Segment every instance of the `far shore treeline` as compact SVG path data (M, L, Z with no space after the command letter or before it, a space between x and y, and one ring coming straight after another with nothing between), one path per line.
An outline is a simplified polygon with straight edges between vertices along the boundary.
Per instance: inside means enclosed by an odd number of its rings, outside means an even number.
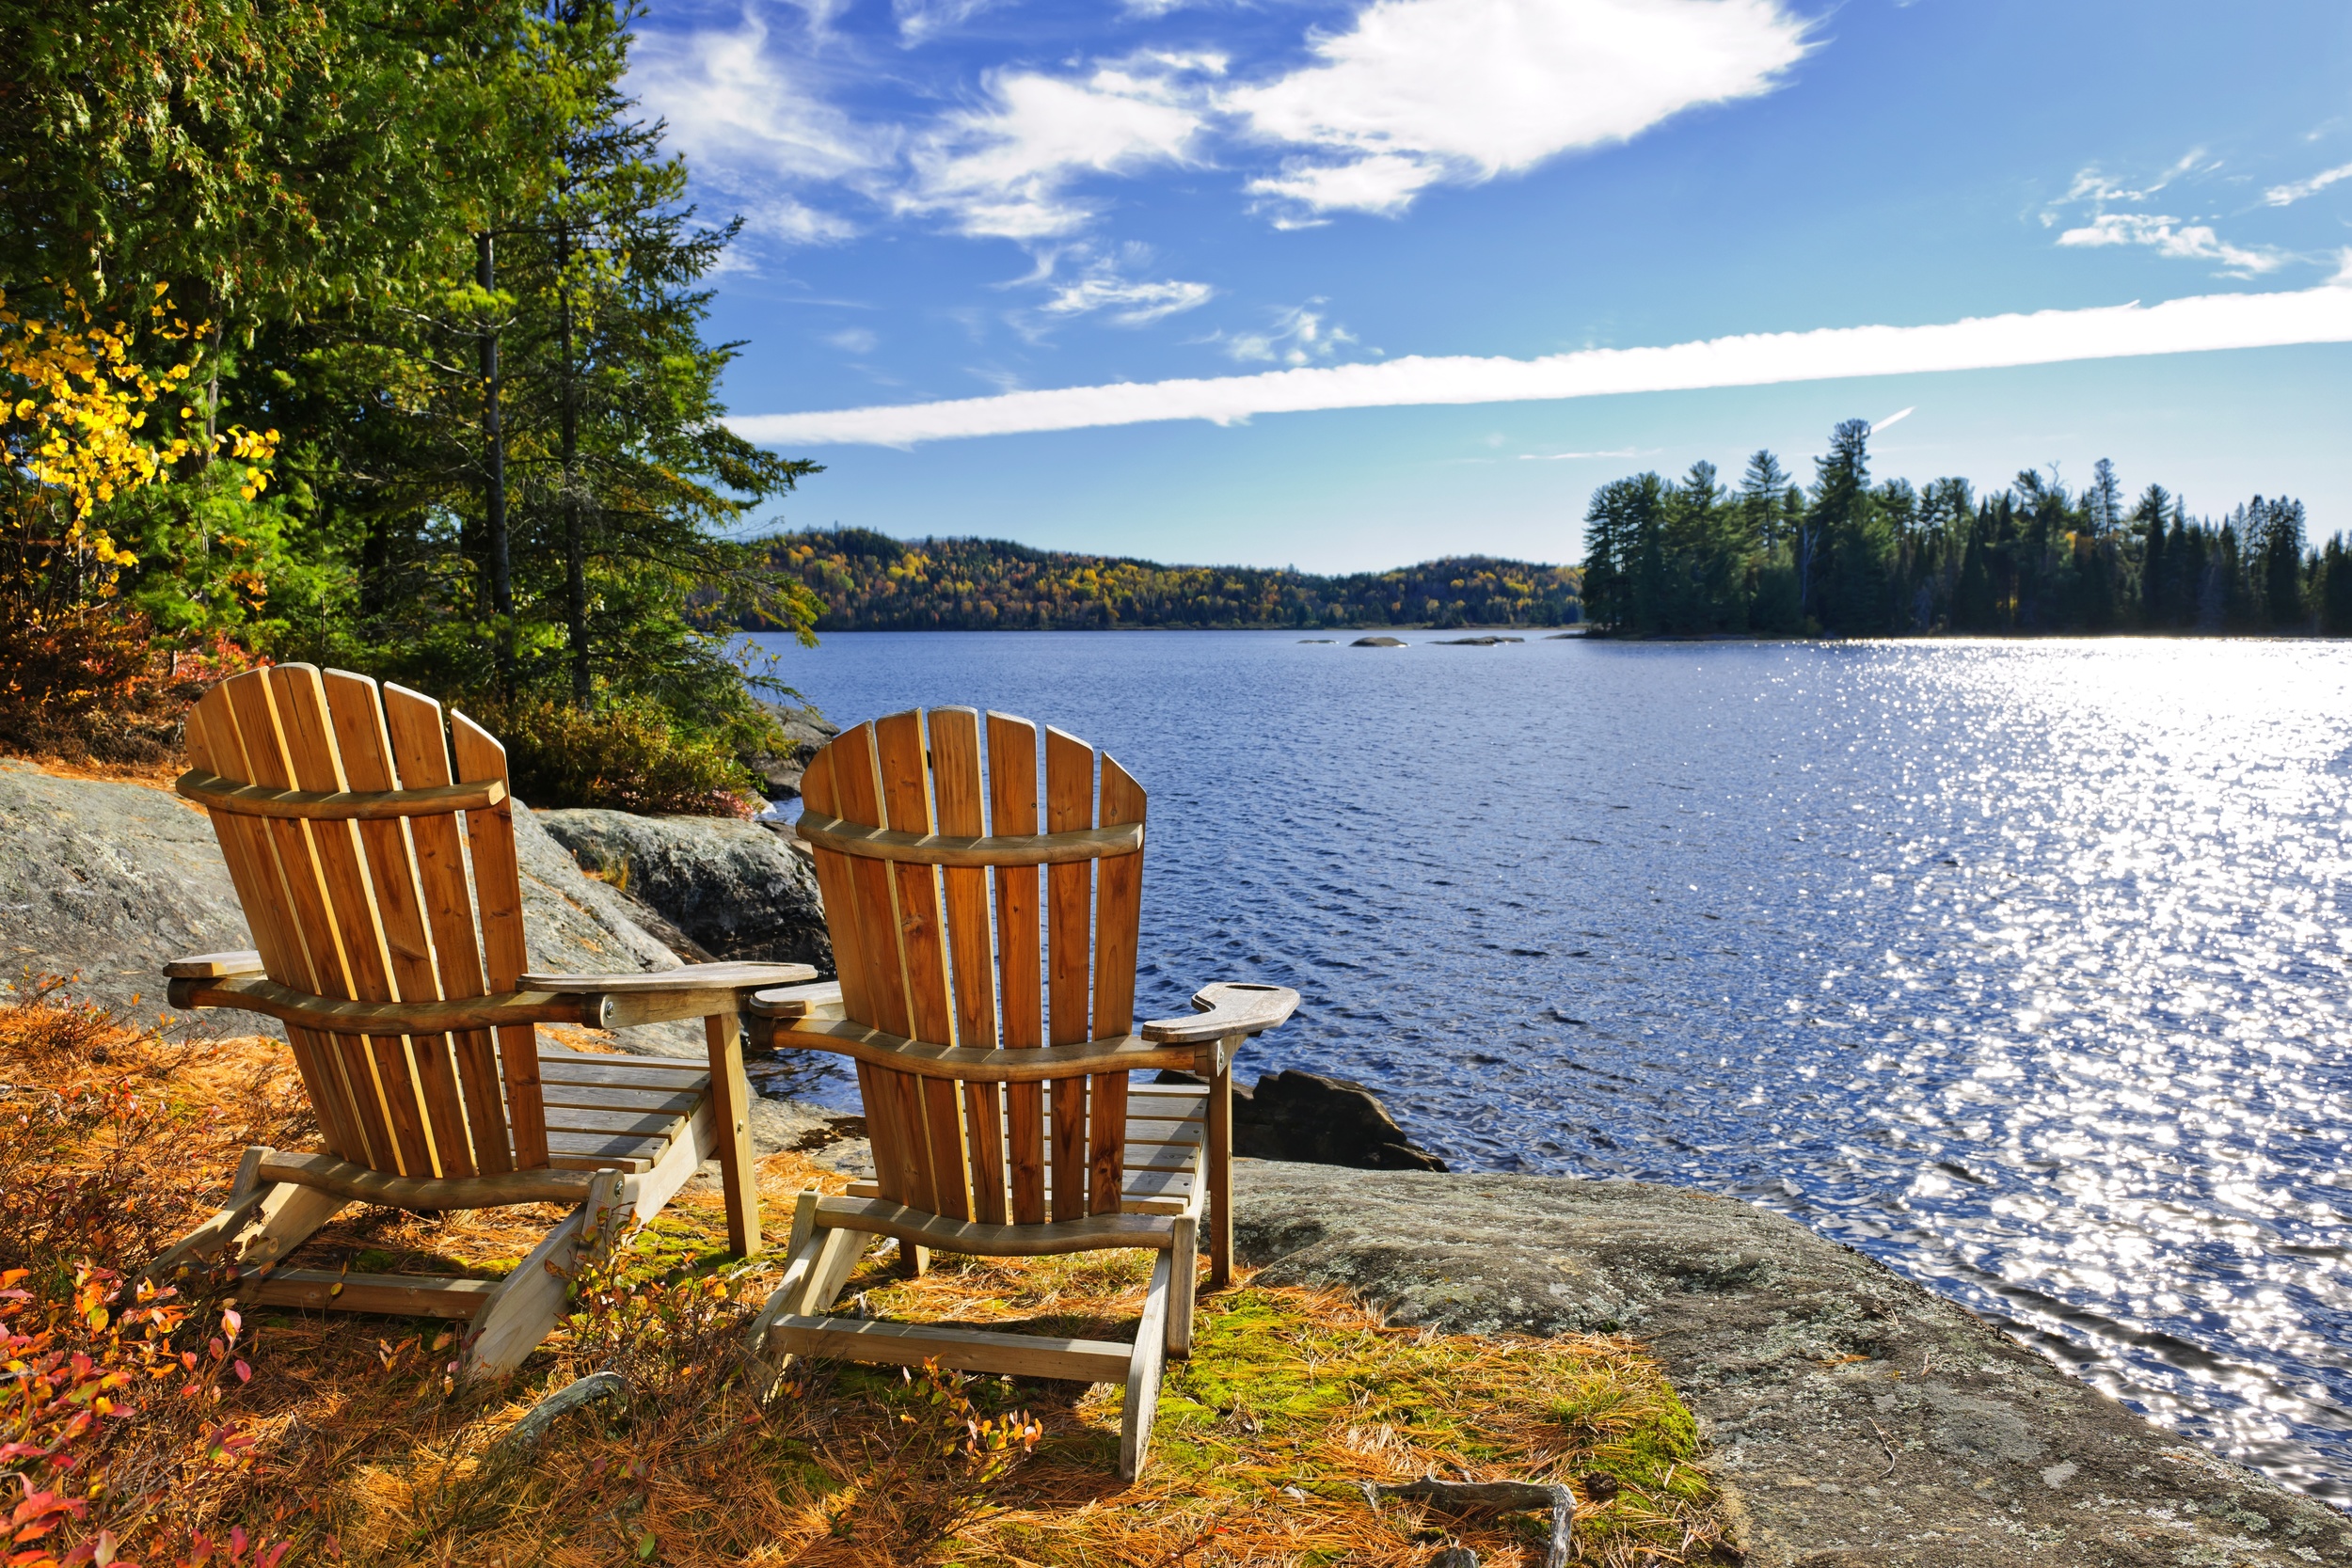
M2340 534L2316 550L2301 501L2257 496L2216 517L2192 515L2185 499L2153 483L2129 499L2112 464L2101 459L2084 488L2071 494L2055 474L2023 470L2009 488L1981 496L1963 479L1870 482L1867 421L1838 424L1809 488L1799 486L1769 450L1753 454L1737 487L1723 483L1713 464L1697 463L1677 483L1652 472L1614 481L1595 491L1585 521L1584 612L1596 630L1621 635L1822 635L2194 633L2352 636L2352 560Z
M1003 540L944 537L905 542L866 530L791 534L767 542L768 557L823 602L818 630L1206 628L1502 625L1558 626L1580 619L1577 570L1480 556L1448 558L1387 571L1324 576L1285 569L1224 566L1171 566L1136 559L1037 549Z

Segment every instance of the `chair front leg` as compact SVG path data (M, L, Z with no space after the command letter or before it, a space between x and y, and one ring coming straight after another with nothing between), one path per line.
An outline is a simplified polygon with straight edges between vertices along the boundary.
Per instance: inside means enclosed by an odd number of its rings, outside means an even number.
M709 1015L705 1020L710 1069L710 1085L731 1247L738 1257L748 1259L760 1252L762 1243L754 1151L750 1130L751 1092L744 1069L740 1015L731 1007L726 1013Z

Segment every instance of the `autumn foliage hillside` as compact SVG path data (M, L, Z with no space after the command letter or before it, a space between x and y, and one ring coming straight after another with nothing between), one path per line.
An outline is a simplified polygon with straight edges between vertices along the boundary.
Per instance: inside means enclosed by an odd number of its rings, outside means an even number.
M1332 577L1272 568L1168 565L1136 559L1041 550L1002 540L946 537L904 542L867 530L787 535L769 542L770 562L794 576L824 602L818 630L1096 629L1118 627L1341 627L1414 625L1556 626L1581 618L1577 569L1477 556L1440 559L1389 571Z

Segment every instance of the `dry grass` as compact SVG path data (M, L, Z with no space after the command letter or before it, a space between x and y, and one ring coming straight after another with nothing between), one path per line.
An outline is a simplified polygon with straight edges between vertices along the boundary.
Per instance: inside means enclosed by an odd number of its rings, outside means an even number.
M1533 1519L1449 1519L1411 1504L1369 1508L1358 1483L1416 1478L1561 1480L1576 1487L1578 1560L1612 1564L1734 1561L1688 1414L1637 1344L1618 1338L1486 1340L1392 1329L1340 1293L1242 1284L1202 1299L1193 1359L1168 1368L1146 1480L1125 1488L1114 1477L1120 1394L1115 1388L835 1366L800 1367L764 1406L742 1379L737 1344L781 1259L728 1264L722 1195L704 1178L581 1287L577 1313L509 1385L483 1387L454 1379L455 1336L405 1320L256 1310L239 1346L254 1375L225 1387L218 1414L252 1439L239 1465L121 1549L162 1561L190 1531L239 1525L294 1545L289 1562L541 1565L670 1564L1419 1564L1458 1541L1490 1565L1540 1562L1543 1537ZM283 1047L261 1038L178 1046L54 998L0 1009L0 1079L56 1096L131 1086L151 1111L146 1122L34 1132L17 1113L0 1152L0 1268L32 1246L132 1266L220 1199L240 1145L302 1142L300 1100ZM897 1277L886 1247L853 1275L844 1300L875 1316L954 1318L1125 1338L1139 1314L1147 1259L1130 1253L1009 1262L945 1258L920 1281ZM304 1248L304 1262L377 1271L503 1273L557 1216L550 1209L426 1218L356 1209ZM535 1452L499 1442L531 1403L577 1376L619 1370L632 1397L563 1417ZM779 1153L759 1167L771 1226L803 1186L842 1183L801 1156ZM35 1234L27 1194L83 1191L76 1213Z

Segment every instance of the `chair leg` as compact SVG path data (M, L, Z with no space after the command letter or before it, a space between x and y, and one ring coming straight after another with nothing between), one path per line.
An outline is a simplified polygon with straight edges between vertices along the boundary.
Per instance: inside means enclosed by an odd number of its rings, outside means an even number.
M1172 1253L1157 1254L1130 1363L1125 1389L1119 1472L1120 1478L1131 1482L1138 1478L1145 1465L1166 1352L1173 1272Z
M710 1087L723 1182L731 1248L737 1256L747 1259L759 1253L762 1243L753 1146L750 1132L750 1091L743 1065L741 1028L739 1015L731 1006L727 1011L705 1019L710 1070Z
M1186 1360L1191 1354L1194 1314L1198 1286L1198 1217L1186 1213L1175 1219L1173 1242L1168 1255L1171 1266L1171 1293L1167 1321L1166 1347L1168 1357Z
M784 1276L748 1329L743 1346L763 1399L788 1365L789 1355L770 1356L768 1347L770 1330L779 1318L821 1315L837 1296L845 1280L873 1239L864 1233L843 1229L816 1230L814 1224L816 1193L803 1194Z
M902 1276L912 1279L920 1277L929 1272L930 1260L930 1248L907 1242L902 1239L899 1243L898 1271Z
M1210 1228L1211 1289L1222 1290L1231 1285L1233 1249L1231 1176L1232 1142L1232 1054L1238 1049L1242 1037L1230 1037L1218 1043L1207 1106L1207 1145L1204 1174L1207 1196L1206 1217Z
M250 1146L245 1150L231 1191L231 1202L143 1268L138 1277L163 1283L183 1268L220 1255L258 1226L260 1230L246 1241L239 1260L256 1266L288 1255L344 1205L342 1200L289 1183L261 1183L258 1173L261 1161L274 1150L265 1146Z
M527 1258L501 1281L473 1318L466 1337L467 1372L471 1377L496 1376L514 1370L559 1322L581 1257L600 1249L622 1207L624 1177L619 1171L599 1171L586 1200L543 1238Z

